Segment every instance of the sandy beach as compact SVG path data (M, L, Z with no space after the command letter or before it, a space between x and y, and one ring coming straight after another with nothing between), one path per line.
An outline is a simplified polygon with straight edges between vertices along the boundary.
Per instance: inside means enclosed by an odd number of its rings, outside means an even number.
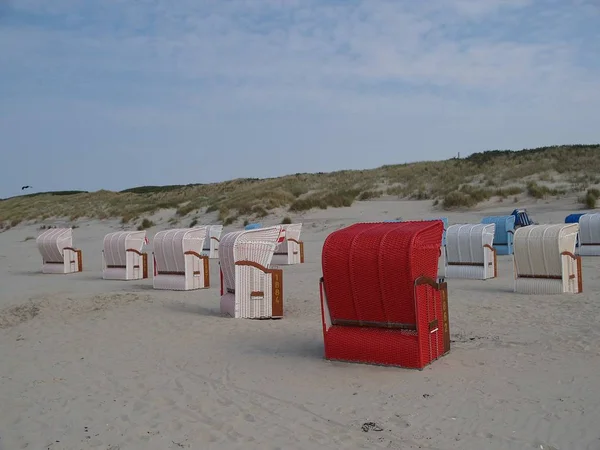
M291 218L303 222L306 264L285 267L285 316L283 320L261 321L225 318L219 314L218 260L211 260L211 289L183 292L153 291L151 279L127 282L101 280L101 242L106 233L123 228L118 221L79 221L73 233L75 246L83 250L84 272L70 275L44 275L35 242L39 225L25 225L0 233L0 449L50 450L285 449L350 449L371 448L461 450L596 450L600 449L600 257L583 258L584 292L578 295L523 295L513 293L512 256L499 256L499 278L483 281L449 279L449 304L452 352L421 371L324 361L318 285L322 244L329 232L358 221L449 217L450 224L476 222L486 215L511 213L514 203L487 203L473 211L448 213L432 210L431 201L402 201L384 198L346 208L311 211ZM538 223L562 223L566 215L580 208L571 197L548 203L522 204ZM171 226L159 217L147 236ZM262 224L279 224L282 216L269 216ZM224 232L242 228L238 223L224 228ZM207 216L205 223L214 222L215 216Z

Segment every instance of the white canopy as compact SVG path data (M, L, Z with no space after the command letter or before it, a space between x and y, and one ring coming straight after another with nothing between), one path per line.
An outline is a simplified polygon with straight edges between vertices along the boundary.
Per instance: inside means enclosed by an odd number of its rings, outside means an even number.
M213 237L219 240L223 229L223 225L209 225L205 227L207 228L207 230L205 240L203 246L203 250L206 251L210 251L211 247L210 242Z
M254 262L264 267L268 267L271 262L272 256L283 228L279 225L278 226L233 232L227 234L221 239L219 251L219 259L223 276L223 280L225 288L235 289L235 262L245 260Z
M185 272L185 253L190 251L200 255L202 251L206 235L208 230L207 226L191 228L166 230L156 233L153 243L156 266L159 271L174 272Z
M491 224L458 224L449 226L446 233L446 239L447 259L449 263L455 262L460 263L484 262L484 245L492 246L495 230L495 224Z
M44 262L63 262L63 250L67 247L72 247L72 228L51 228L40 234L36 240L36 244Z
M126 266L126 250L131 249L141 252L144 244L144 240L146 236L146 231L118 231L106 235L103 242L103 246L105 262L107 266Z
M561 253L566 252L574 253L579 224L573 223L571 224L535 225L517 228L514 237L514 253L517 275L544 276L562 276L562 264Z
M588 213L583 215L579 219L580 232L579 230L580 243L583 245L600 245L600 213Z

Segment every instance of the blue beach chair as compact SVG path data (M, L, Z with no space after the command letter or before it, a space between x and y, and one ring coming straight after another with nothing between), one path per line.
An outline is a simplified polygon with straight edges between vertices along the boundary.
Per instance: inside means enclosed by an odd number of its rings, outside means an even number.
M262 224L260 223L251 223L247 225L246 225L244 229L247 230L252 230L262 228Z
M481 221L482 224L495 224L495 229L493 245L497 255L509 255L513 254L513 249L515 226L515 215L509 215L507 216L492 216L484 217Z
M531 219L528 214L526 210L527 209L515 209L512 213L512 214L515 218L515 228L527 226L536 224Z
M565 219L565 223L579 223L580 217L584 215L586 213L575 213L568 215Z
M575 213L568 215L565 219L565 223L579 223L580 219L585 213ZM578 232L576 244L577 249L580 245L579 233Z

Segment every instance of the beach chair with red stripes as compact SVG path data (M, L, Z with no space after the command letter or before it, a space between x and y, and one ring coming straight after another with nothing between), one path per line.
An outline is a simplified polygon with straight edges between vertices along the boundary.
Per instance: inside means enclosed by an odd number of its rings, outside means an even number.
M302 227L302 223L298 223L294 224L289 224L281 225L285 233L285 239L276 246L273 258L273 264L282 265L291 265L304 263L304 243L300 240L300 236Z

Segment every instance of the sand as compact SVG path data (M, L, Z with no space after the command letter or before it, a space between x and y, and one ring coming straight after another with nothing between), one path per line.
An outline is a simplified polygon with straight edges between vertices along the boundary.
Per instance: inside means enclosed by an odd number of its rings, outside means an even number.
M218 261L211 260L211 289L185 292L153 291L151 279L127 282L101 280L101 245L104 234L121 227L117 222L82 221L74 232L75 245L84 251L84 273L65 275L41 275L41 261L35 245L37 226L22 226L0 234L0 449L27 449L165 450L170 449L339 449L382 448L407 449L518 449L599 450L600 438L600 258L584 258L584 293L579 295L528 296L512 293L512 257L499 256L499 278L486 281L448 280L452 352L421 371L324 361L318 290L321 246L327 233L357 221L448 216L451 224L478 221L485 215L510 213L514 206L511 202L488 204L476 211L445 214L432 210L430 202L383 200L357 203L350 208L315 211L294 217L302 221L307 263L285 268L285 319L269 321L237 320L219 316ZM525 205L539 223L558 223L578 207L572 198L556 202ZM164 221L148 232L150 237L168 224ZM276 223L280 218L270 217L263 224Z

